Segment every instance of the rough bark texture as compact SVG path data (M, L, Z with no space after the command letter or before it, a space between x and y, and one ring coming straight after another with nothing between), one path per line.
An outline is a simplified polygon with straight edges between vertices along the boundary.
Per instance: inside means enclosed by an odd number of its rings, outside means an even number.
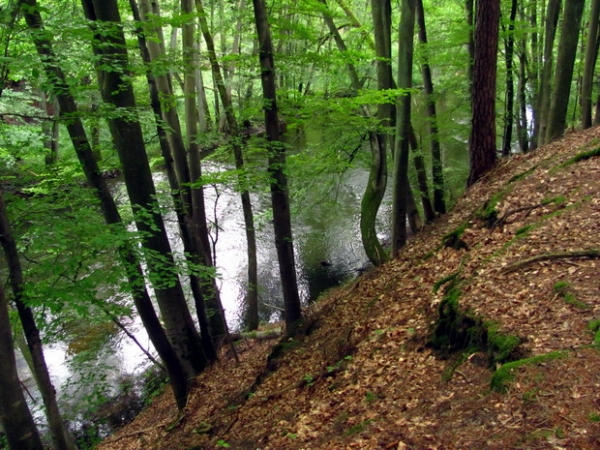
M87 181L100 201L100 207L105 221L110 225L123 227L116 205L105 181L102 177L91 147L86 137L82 121L79 117L76 104L60 67L54 63L55 59L51 42L43 31L43 25L39 12L36 7L31 9L32 15L25 15L28 26L35 31L33 38L36 49L42 61L47 78L52 81L51 87L58 100L62 117L68 117L66 127ZM164 331L155 311L149 295L145 288L145 282L141 266L130 242L125 242L119 249L119 256L125 268L136 308L152 342L167 368L171 385L179 408L183 408L187 401L187 379L182 366ZM36 6L36 2L31 0L30 5Z
M399 26L398 88L408 90L404 95L397 97L397 112L394 166L392 219L392 256L396 256L401 248L406 244L407 234L406 226L407 208L408 167L410 143L411 123L411 96L409 91L412 87L412 75L414 44L415 10L415 0L403 0L401 4L401 18Z
M561 36L558 51L554 83L552 88L551 103L548 122L548 128L546 134L546 142L550 142L563 136L567 121L567 116L574 66L579 38L582 15L585 4L585 0L570 0L565 3L562 25L561 26Z
M0 285L0 405L0 422L4 429L10 450L43 450L44 448L24 396L18 376L17 371L7 303L4 291L3 285Z
M480 0L477 4L475 35L474 79L472 99L472 107L473 111L472 128L469 146L470 162L470 171L468 179L468 186L472 185L495 165L496 157L496 124L495 103L498 36L500 12L500 0Z
M121 111L128 111L127 116L114 116L109 119L109 127L121 164L125 183L134 214L137 228L144 234L143 246L146 250L150 277L154 285L158 302L170 341L177 352L187 374L191 377L203 370L208 362L201 346L201 341L192 319L178 278L164 224L156 200L156 193L146 153L140 125L135 113L136 105L131 84L123 75L127 72L127 57L126 46L116 1L83 0L84 11L88 19L102 22L103 32L98 33L96 28L93 44L94 53L105 63L99 66L98 75L104 102ZM112 70L106 70L107 62L112 66Z
M301 318L301 306L297 284L289 204L287 180L285 172L286 158L284 145L280 140L280 135L276 97L275 74L273 55L273 47L270 34L266 8L263 0L253 0L254 12L259 44L259 56L261 71L261 80L263 92L264 107L269 156L268 160L269 172L271 179L271 199L273 211L273 220L277 254L282 285L285 310L284 315L288 334L293 333L298 322Z

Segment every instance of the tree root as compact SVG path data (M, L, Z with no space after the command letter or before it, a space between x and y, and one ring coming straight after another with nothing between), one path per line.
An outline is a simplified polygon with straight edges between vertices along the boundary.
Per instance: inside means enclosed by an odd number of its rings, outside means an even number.
M509 273L530 264L537 262L548 260L571 258L600 258L600 251L595 249L565 252L547 253L538 255L518 261L501 269L501 273Z

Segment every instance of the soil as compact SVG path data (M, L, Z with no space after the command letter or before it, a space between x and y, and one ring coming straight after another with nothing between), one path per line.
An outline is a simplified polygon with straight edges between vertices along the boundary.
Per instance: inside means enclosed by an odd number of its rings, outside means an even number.
M179 415L170 391L165 391L131 423L99 445L98 450L233 449L576 449L600 449L600 332L595 343L595 320L600 319L600 157L594 155L570 164L569 159L600 147L600 128L575 133L532 153L501 160L495 169L463 195L451 212L413 237L399 257L325 296L305 311L305 334L294 339L246 339L238 342L239 364L224 350L219 362L198 377L184 413ZM462 312L500 335L518 337L518 346L503 360L491 360L484 342L449 354L429 345L440 314L440 303L452 288L460 291L458 306ZM497 369L507 373L501 389L492 390L491 379ZM442 245L455 231L464 245ZM509 360L522 360L509 371ZM452 275L448 282L435 284Z

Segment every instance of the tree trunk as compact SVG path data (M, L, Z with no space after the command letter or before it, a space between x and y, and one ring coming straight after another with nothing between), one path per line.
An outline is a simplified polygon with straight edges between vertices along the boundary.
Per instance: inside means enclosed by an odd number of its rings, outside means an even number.
M387 185L387 154L388 144L391 140L392 112L392 103L379 103L377 110L378 130L370 133L371 159L369 178L361 203L360 229L364 249L371 262L375 265L380 265L386 261L388 257L377 236L376 223L377 216ZM382 1L372 0L371 4L375 34L375 39L377 75L377 84L380 91L388 90L393 88L391 60L391 4L389 0Z
M496 159L496 137L495 108L498 37L500 13L500 0L479 0L477 4L475 35L474 79L472 101L472 127L469 145L470 163L470 171L468 181L468 186L472 185L494 166Z
M413 57L414 49L415 0L403 0L401 4L401 18L399 26L398 88L407 90L405 94L397 98L397 115L395 144L392 219L392 256L397 256L401 248L406 244L407 234L406 226L407 208L408 166L410 142L411 120L411 98Z
M547 8L545 27L544 53L543 58L544 63L540 82L538 102L539 120L534 123L534 144L532 144L532 149L536 149L538 145L543 145L546 141L547 129L551 103L552 76L554 57L553 47L561 8L561 0L549 0Z
M36 49L42 61L47 78L52 81L51 88L60 105L61 117L67 117L66 127L88 183L97 195L103 215L107 224L123 229L122 221L113 198L101 174L89 143L73 97L62 71L56 63L51 41L43 31L43 25L35 0L28 0L29 9L24 14L28 26L35 31L33 38ZM186 376L181 363L169 341L156 314L150 297L146 289L142 268L131 243L126 240L119 248L119 256L125 269L135 305L144 326L153 344L167 368L170 382L179 409L183 409L187 401L188 388Z
M297 284L288 193L287 178L285 171L286 161L285 148L280 139L280 135L276 97L275 72L273 57L273 47L270 34L266 8L263 0L253 0L254 12L259 44L259 56L261 71L261 80L263 92L265 118L269 157L268 158L269 174L271 178L271 197L273 212L274 231L282 285L285 310L284 314L288 334L294 333L297 324L301 318L301 306Z
M150 277L154 285L158 302L170 341L177 352L187 374L190 378L206 368L207 360L202 348L200 339L188 308L178 276L163 220L156 199L156 192L149 165L140 124L135 114L136 105L131 82L123 76L127 71L127 51L116 0L82 0L86 17L93 22L102 21L102 34L94 27L93 51L102 60L111 62L111 70L106 70L106 63L97 66L103 100L118 111L128 111L127 117L110 116L109 127L121 164L125 183L133 210L137 228L144 234L143 245L146 251Z
M174 155L181 156L179 163L183 164L179 171L185 179L189 180L186 153L177 112L174 105L170 79L168 74L161 73L156 76L151 71L152 60L150 48L154 56L154 61L159 61L164 54L164 45L161 27L157 27L152 30L157 33L157 39L146 40L143 30L135 29L143 61L147 64L146 74L149 87L151 103L157 126L157 133L165 165L174 206L180 230L186 258L190 264L190 282L201 332L202 345L207 358L211 361L217 360L217 354L210 331L210 327L206 310L201 277L195 273L194 267L206 259L210 260L208 266L212 266L210 259L199 256L202 252L196 249L189 224L190 220L188 215L190 200L189 182L182 184L178 178ZM147 1L143 1L141 9L145 18L151 10L156 17L160 17L160 11L156 2L151 5ZM142 23L142 16L134 0L129 0L135 22Z
M475 36L474 38L475 30L475 0L465 0L465 7L466 19L468 30L468 37L467 46L469 58L467 69L467 77L469 88L469 94L471 97L473 93L474 73L475 47Z
M211 254L205 210L204 187L202 183L202 167L198 141L198 121L196 100L194 56L195 38L195 21L188 21L183 24L182 34L184 77L184 91L185 103L187 149L190 172L190 180L192 184L191 195L191 204L192 234L199 240L198 245L202 248L204 254L211 259L203 261L205 266L210 267L214 265ZM215 342L222 342L227 333L227 328L224 313L216 283L212 279L210 283L204 283L205 301L209 313L210 332ZM181 0L181 13L191 15L194 11L193 0Z
M431 223L435 218L435 213L430 199L428 185L426 168L421 146L418 141L413 127L411 125L409 137L410 145L413 152L414 163L417 176L418 185L423 209L426 222Z
M585 3L585 0L569 0L565 5L562 25L561 26L561 36L558 51L554 83L551 98L551 105L548 122L548 128L546 134L546 142L550 142L563 136L565 131L570 94L575 60L576 56L582 16Z
M3 427L10 450L45 450L25 399L18 376L8 311L8 306L5 295L3 284L0 284L0 361L3 361L0 365L0 422Z
M14 299L30 353L33 370L37 385L42 396L53 445L55 449L76 450L76 445L63 420L58 406L55 389L52 383L43 352L39 329L36 324L32 310L26 304L24 296L24 283L21 265L16 243L13 236L5 205L3 190L0 187L0 242L3 248L9 270L9 277Z
M247 321L247 327L251 330L258 328L258 272L256 238L254 220L248 187L249 183L245 168L240 135L230 96L225 85L225 81L218 61L212 36L210 32L201 0L196 0L196 7L198 12L200 27L206 43L213 76L218 89L218 93L224 108L224 112L230 132L233 137L232 143L236 168L238 172L238 180L245 226L247 245L248 269L248 283L245 302L248 308Z
M582 128L588 128L592 126L592 98L594 71L596 63L598 50L597 44L598 42L598 28L600 17L600 0L593 0L590 13L588 36L585 55L585 64L583 72L581 93L582 121Z
M534 131L531 135L531 144L527 124L527 106L526 93L528 80L531 87L531 103L530 105L532 118L531 123L535 125L536 121L539 125L540 105L539 101L540 85L540 67L543 67L542 58L540 51L538 27L537 0L532 0L521 7L521 12L524 16L525 6L529 6L531 10L531 15L529 20L532 28L531 35L531 57L528 65L527 52L527 37L523 35L522 46L521 56L520 54L521 73L519 81L521 84L519 88L520 95L522 99L521 104L521 131L519 135L521 150L526 152L537 147L537 136ZM523 23L527 18L523 17Z
M506 97L504 135L502 150L504 156L511 155L512 135L514 120L514 81L513 66L514 44L514 26L517 10L517 0L512 0L509 20L508 33L505 43L506 77Z
M446 206L444 196L444 183L442 153L440 143L438 123L431 70L429 63L428 48L428 43L425 18L423 4L423 0L416 0L416 16L419 32L419 40L423 48L421 64L424 87L424 92L427 99L427 112L431 144L432 164L433 196L433 209L439 214L446 214ZM426 214L427 221L431 221L426 210Z

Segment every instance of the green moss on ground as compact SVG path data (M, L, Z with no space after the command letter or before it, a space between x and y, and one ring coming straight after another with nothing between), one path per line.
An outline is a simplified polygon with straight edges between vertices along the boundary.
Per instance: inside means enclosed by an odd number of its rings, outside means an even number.
M508 389L508 385L514 378L514 370L520 367L539 364L568 356L568 351L555 351L546 354L518 360L503 364L493 375L490 383L492 390L499 392L504 392Z

